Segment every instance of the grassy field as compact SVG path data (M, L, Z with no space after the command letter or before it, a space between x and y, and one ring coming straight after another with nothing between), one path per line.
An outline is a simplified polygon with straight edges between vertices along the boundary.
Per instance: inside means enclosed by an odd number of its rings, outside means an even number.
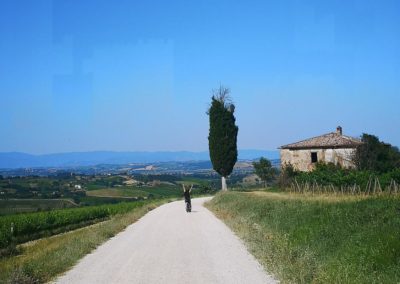
M70 200L64 199L8 199L6 200L0 200L0 215L6 215L8 214L23 213L41 211L57 209L70 208L77 207L77 204Z
M66 233L20 245L19 248L20 254L7 257L0 258L0 283L44 283L49 281L61 273L67 270L75 264L78 260L114 235L121 231L127 226L136 221L150 210L168 201L164 200L150 201L146 202L142 207L137 207L126 213L113 216L111 219L97 224Z
M121 188L116 187L112 188L107 188L88 191L86 193L87 196L104 197L147 197L148 193L145 192L132 187L128 188Z
M151 186L133 187L134 186L126 187L117 187L92 190L86 192L87 196L98 197L148 197L151 193L152 197L156 198L173 197L177 197L182 195L182 191L179 186L161 185L158 186L154 186L150 187Z
M400 283L400 198L380 196L370 197L321 195L317 196L311 196L283 193L259 192L244 193L236 192L231 192L217 195L207 206L245 241L252 254L271 272L284 283Z
M135 187L118 187L102 189L87 191L87 196L94 197L147 197L150 195L155 198L177 197L181 197L183 193L181 187L177 185L176 186L166 185L160 185L156 186L149 187L151 186ZM192 191L192 195L196 195L200 194L200 189L195 187ZM191 183L185 182L186 185Z
M111 197L91 196L84 196L86 197L82 197L79 199L81 207L82 206L94 206L108 204L116 204L122 202L128 202L132 201L134 202L138 200L138 198L134 197L128 198L130 197Z
M182 189L178 186L169 186L161 185L163 186L147 187L143 187L140 189L148 194L152 194L155 197L181 197L183 194Z

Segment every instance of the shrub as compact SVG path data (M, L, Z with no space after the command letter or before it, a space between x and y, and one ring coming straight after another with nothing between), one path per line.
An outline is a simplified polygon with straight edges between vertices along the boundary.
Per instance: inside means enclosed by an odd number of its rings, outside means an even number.
M368 170L344 169L333 164L328 164L318 163L314 171L308 172L302 172L287 170L283 170L281 175L284 174L288 175L289 171L291 176L288 183L282 185L287 186L293 182L293 178L295 178L297 183L302 184L317 184L321 186L347 187L356 185L365 190L368 185L369 184L377 179L383 189L387 187L394 181L398 184L400 184L400 168L396 168L389 172L383 173L379 173Z

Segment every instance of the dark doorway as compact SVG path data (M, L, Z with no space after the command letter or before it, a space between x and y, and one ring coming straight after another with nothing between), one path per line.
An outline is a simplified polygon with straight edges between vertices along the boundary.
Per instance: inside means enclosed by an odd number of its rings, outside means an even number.
M313 163L317 163L318 161L318 159L317 152L311 152L311 162Z

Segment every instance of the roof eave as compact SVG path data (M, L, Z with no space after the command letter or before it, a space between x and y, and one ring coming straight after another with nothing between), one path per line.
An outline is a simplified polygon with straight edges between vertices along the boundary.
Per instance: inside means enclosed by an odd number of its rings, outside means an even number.
M282 146L277 149L279 149L284 150L282 149L294 150L298 150L317 149L351 149L356 148L361 145L361 143L359 144L349 145L345 145L327 146L310 146L298 147Z

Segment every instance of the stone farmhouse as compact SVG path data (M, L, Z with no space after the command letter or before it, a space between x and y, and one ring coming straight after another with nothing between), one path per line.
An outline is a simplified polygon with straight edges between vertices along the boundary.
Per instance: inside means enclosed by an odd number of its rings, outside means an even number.
M345 168L350 168L354 167L352 160L352 156L357 147L362 144L361 140L347 136L342 134L342 129L339 125L335 132L328 133L323 135L304 140L294 143L286 145L280 147L280 155L282 168L286 164L291 164L296 170L303 171L309 171L313 170L317 162L332 163L339 165Z

